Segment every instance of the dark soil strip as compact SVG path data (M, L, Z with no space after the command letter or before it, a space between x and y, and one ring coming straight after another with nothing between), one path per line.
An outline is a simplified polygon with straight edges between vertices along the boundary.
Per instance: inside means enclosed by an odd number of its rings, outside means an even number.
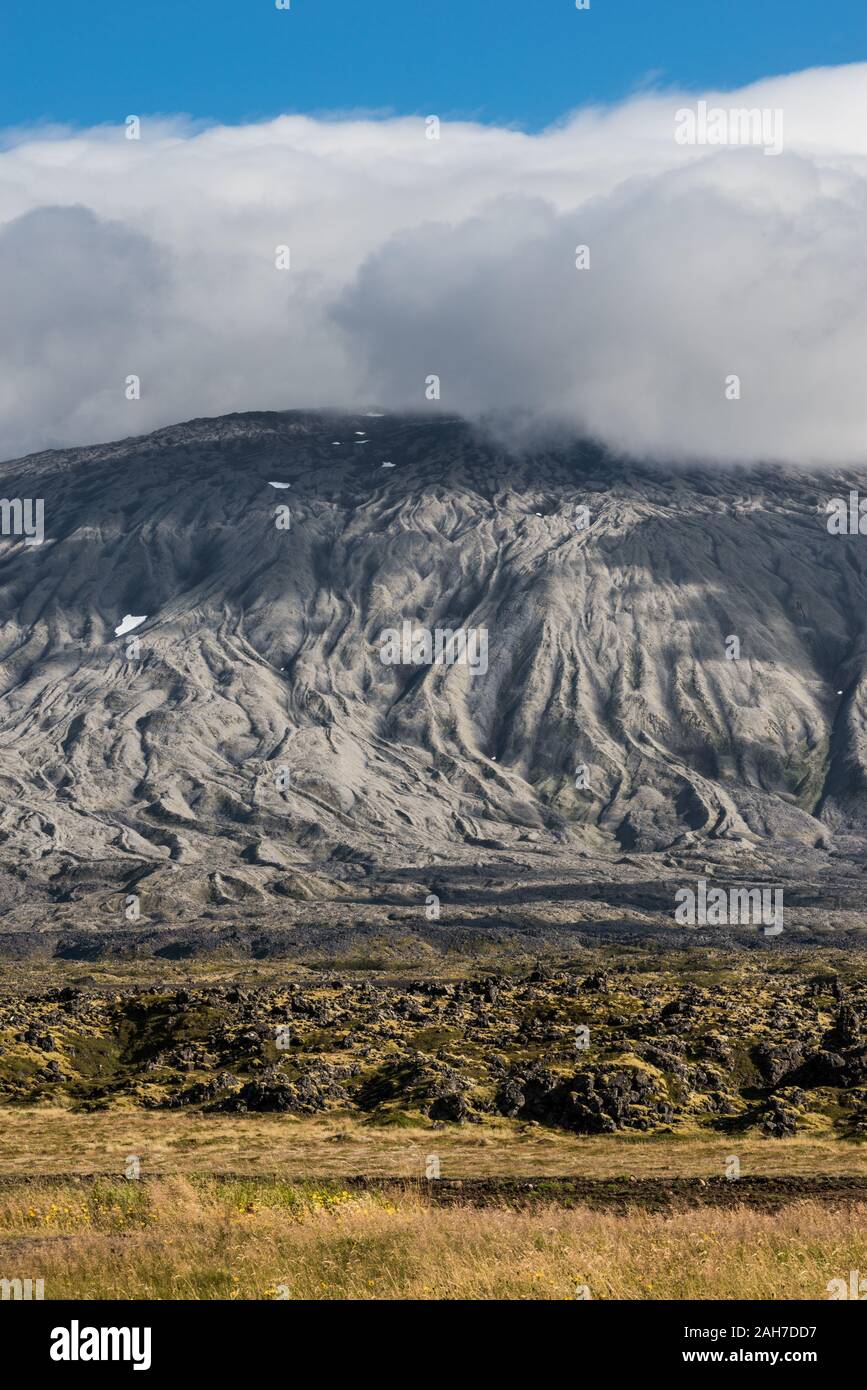
M195 1180L271 1184L278 1180L305 1188L420 1194L438 1204L506 1205L517 1208L551 1201L564 1206L585 1206L600 1210L624 1210L637 1207L649 1210L677 1210L705 1206L733 1208L739 1206L771 1211L796 1201L810 1200L842 1205L867 1202L867 1177L825 1176L752 1176L730 1181L723 1178L581 1178L559 1177L513 1178L502 1177L448 1178L436 1180L358 1176L354 1177L302 1178L289 1174L193 1173L180 1175ZM95 1173L82 1175L48 1174L0 1175L0 1191L28 1185L57 1185L126 1180L114 1174ZM146 1183L172 1174L148 1173L139 1180Z

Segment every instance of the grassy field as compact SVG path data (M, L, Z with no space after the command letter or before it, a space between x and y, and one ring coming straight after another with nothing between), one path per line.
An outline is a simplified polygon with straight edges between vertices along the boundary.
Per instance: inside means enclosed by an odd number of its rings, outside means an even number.
M723 1176L727 1156L737 1154L743 1174L800 1176L817 1174L867 1176L867 1143L804 1134L781 1140L752 1135L726 1136L697 1131L683 1134L583 1136L502 1119L477 1126L373 1126L350 1116L302 1118L276 1115L209 1115L198 1112L168 1113L116 1108L88 1113L63 1108L6 1106L0 1129L0 1174L123 1174L127 1155L138 1155L143 1175L223 1172L276 1175L294 1179L352 1177L422 1177L428 1154L439 1155L442 1177L566 1175L596 1177Z
M663 1215L636 1210L615 1214L542 1202L532 1208L435 1206L421 1193L402 1191L356 1194L336 1184L230 1181L178 1176L147 1183L103 1179L93 1184L32 1182L0 1190L0 1278L43 1278L46 1299L533 1299L825 1299L829 1282L867 1264L867 1203L834 1210L811 1201L797 1202L772 1215L747 1209L686 1211Z
M640 969L578 992L571 978L504 980L490 1001L474 988L441 996L378 983L375 1000L331 978L305 980L290 1004L284 987L251 968L248 998L232 987L201 998L190 980L177 999L157 987L152 995L29 993L20 980L3 995L0 1130L0 1279L43 1279L46 1299L198 1299L826 1299L828 1282L867 1268L867 1173L867 1087L771 1087L755 1066L753 1043L803 1035L815 1050L838 1024L839 1002L825 975L811 983L809 961L795 979L746 962L738 976L705 976L679 1012L662 1016L678 991L662 971ZM496 1097L504 1075L530 1075L539 1061L575 1083L577 1101L554 1090L551 1107L501 1108ZM585 1070L608 1105L613 1074L628 1071L630 1098L614 1133L593 1133L579 1102ZM576 1061L573 1032L577 1017L591 1019L598 1056ZM436 1112L433 1101L441 1094L471 1098L460 1124ZM271 1024L291 1014L294 1052L277 1057ZM791 1124L785 1138L768 1137L767 1115L781 1095ZM293 1090L304 1076L325 1089L318 1110ZM263 1078L267 1085L247 1110L224 1103ZM201 1090L226 1069L236 1074L225 1091ZM855 1076L860 1050L844 1040L840 1045ZM423 1180L432 1155L438 1159L441 1183ZM743 1181L725 1181L734 1155ZM133 1155L142 1180L124 1179ZM630 1019L638 1019L636 1039L623 1039ZM656 1061L638 1055L650 1038Z

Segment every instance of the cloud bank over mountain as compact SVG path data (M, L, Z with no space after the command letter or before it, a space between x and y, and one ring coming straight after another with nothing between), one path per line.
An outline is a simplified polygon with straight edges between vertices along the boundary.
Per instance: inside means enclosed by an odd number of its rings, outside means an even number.
M426 117L319 119L293 115L245 127L209 127L142 115L139 139L126 139L125 112L111 128L10 132L0 152L0 456L139 433L179 419L242 410L365 406L483 416L517 411L525 425L566 425L622 451L663 459L776 460L811 465L861 463L867 437L864 349L867 342L867 64L773 78L736 93L643 93L615 107L581 111L541 134L442 120L437 134ZM771 154L759 143L681 144L676 114L704 102L712 109L781 112L782 148ZM429 377L440 378L440 402L425 397ZM575 268L578 246L589 247L589 267Z

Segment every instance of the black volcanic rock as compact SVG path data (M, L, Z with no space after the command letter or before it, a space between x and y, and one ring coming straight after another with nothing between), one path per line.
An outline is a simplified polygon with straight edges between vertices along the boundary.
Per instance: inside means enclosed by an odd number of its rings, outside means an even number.
M757 1046L754 1052L754 1059L763 1079L771 1085L776 1086L787 1076L796 1072L803 1061L803 1047L795 1042L789 1041L778 1044L763 1042Z

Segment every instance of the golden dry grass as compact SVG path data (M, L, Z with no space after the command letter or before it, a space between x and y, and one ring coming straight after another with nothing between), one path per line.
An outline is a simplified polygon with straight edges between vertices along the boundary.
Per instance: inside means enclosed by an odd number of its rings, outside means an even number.
M0 1277L44 1278L46 1298L273 1299L575 1299L582 1284L594 1299L825 1299L828 1281L867 1267L867 1204L836 1211L810 1201L797 1202L771 1215L747 1209L615 1214L543 1203L532 1209L435 1207L419 1192L353 1194L337 1186L306 1188L284 1182L259 1184L176 1177L149 1184L106 1181L92 1185L23 1185L0 1192Z
M479 1126L374 1127L351 1117L300 1118L276 1115L208 1115L186 1112L168 1113L116 1108L88 1114L55 1107L4 1107L0 1131L0 1175L98 1172L121 1175L127 1154L140 1155L144 1173L232 1172L274 1174L295 1178L352 1176L409 1177L422 1175L427 1153L440 1155L443 1177L522 1176L649 1177L722 1176L727 1155L738 1154L744 1175L867 1175L867 1145L804 1133L786 1140L689 1132L678 1135L640 1135L582 1136L498 1119Z
M47 1298L275 1298L279 1289L294 1299L569 1299L585 1284L594 1298L825 1299L827 1281L867 1267L867 1203L836 1211L826 1203L799 1200L770 1215L744 1207L670 1212L588 1210L545 1201L531 1208L432 1205L422 1191L351 1192L340 1185L342 1176L421 1177L428 1152L440 1155L442 1176L722 1176L726 1155L738 1153L744 1175L867 1175L867 1150L861 1145L806 1136L784 1141L699 1135L581 1137L499 1121L480 1127L378 1128L340 1117L226 1116L114 1109L85 1115L58 1108L4 1108L0 1144L0 1175L30 1179L0 1184L0 1278L44 1278ZM128 1154L140 1154L146 1183L119 1180ZM94 1183L40 1181L40 1174L106 1173ZM266 1181L223 1180L207 1175L221 1172L246 1173Z

